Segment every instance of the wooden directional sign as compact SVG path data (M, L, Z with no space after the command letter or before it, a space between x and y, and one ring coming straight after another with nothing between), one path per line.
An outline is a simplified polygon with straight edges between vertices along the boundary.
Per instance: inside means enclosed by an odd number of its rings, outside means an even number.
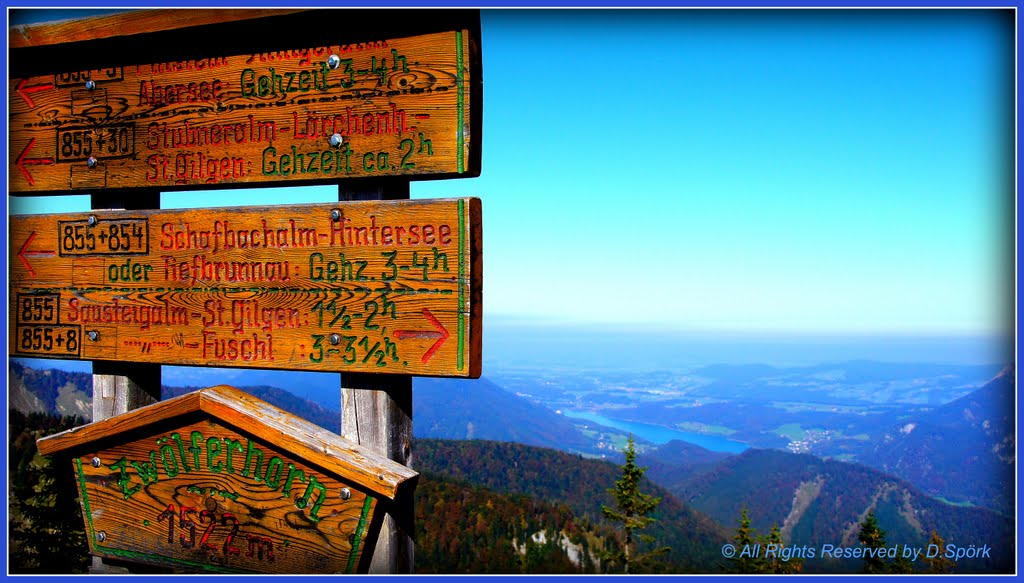
M473 131L479 124L471 104L478 103L470 63L478 62L477 43L470 30L451 30L407 37L348 42L342 33L332 42L256 49L240 54L212 44L208 54L174 56L173 49L212 42L202 34L181 32L175 43L155 43L171 52L145 53L145 45L121 41L112 56L82 69L67 65L79 59L42 60L44 72L10 79L9 192L15 195L142 187L169 189L241 185L330 182L348 178L470 176L479 175L479 157ZM304 25L324 29L326 17L313 14ZM333 19L342 24L344 13L335 10ZM161 61L137 61L139 53ZM242 28L235 35L248 38Z
M197 572L320 573L351 573L357 571L367 538L374 536L374 517L379 501L391 499L415 483L415 472L236 389L224 386L205 389L40 440L37 445L43 456L63 452L72 457L91 554Z
M480 377L482 269L480 203L477 198L406 201L374 201L290 206L148 211L97 211L74 214L11 217L10 263L11 275L9 326L11 355L173 364L468 377Z

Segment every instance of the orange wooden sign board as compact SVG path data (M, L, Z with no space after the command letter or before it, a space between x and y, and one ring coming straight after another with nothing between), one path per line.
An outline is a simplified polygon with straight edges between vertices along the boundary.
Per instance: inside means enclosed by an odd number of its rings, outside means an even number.
M346 178L472 176L480 174L472 135L471 86L470 31L456 30L409 37L319 46L296 46L246 54L214 54L160 63L134 62L130 45L126 43L121 62L106 67L84 70L57 69L44 75L10 79L9 192L15 195L142 187L167 189L215 186L325 182ZM65 59L54 67L67 67Z
M415 485L415 472L236 389L220 386L195 392L40 440L37 447L44 456L62 452L72 457L90 549L94 555L170 567L180 571L226 573L356 573L367 540L380 525L373 520L380 499L393 499L401 490Z
M481 365L482 242L479 198L405 201L375 201L268 207L135 211L96 211L65 215L14 216L10 218L10 355L19 356L298 370L385 373L479 378Z

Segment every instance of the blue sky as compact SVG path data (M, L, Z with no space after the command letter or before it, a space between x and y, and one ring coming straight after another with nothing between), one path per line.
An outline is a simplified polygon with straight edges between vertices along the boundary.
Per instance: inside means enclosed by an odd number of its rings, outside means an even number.
M479 196L484 210L484 310L488 317L528 318L532 321L652 325L674 330L929 335L1006 333L1012 328L1013 240L1013 17L993 11L577 11L484 11L482 15L484 95L483 160L480 178L412 183L413 198ZM212 197L224 205L332 201L332 188L163 195L162 207L208 206ZM85 196L67 202L52 198L14 200L14 209L55 212L88 208Z

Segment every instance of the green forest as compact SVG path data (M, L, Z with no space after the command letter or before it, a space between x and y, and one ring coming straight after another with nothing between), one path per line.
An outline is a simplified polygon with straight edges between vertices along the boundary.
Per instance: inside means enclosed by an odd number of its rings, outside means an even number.
M618 540L618 533L608 521L590 519L600 515L600 506L596 501L586 516L578 517L569 506L514 493L502 492L424 471L416 487L416 573L515 574L558 573L602 573L601 559ZM10 410L10 571L25 574L86 573L90 563L81 511L70 465L57 467L52 460L36 453L36 439L82 424L82 419L42 413L25 414ZM454 444L450 450L478 458L478 454ZM428 442L423 445L435 455L444 442ZM524 465L539 466L543 461L523 457ZM599 476L611 487L615 476ZM558 475L548 468L544 475ZM51 560L56 556L65 558L58 562Z
M885 573L916 572L1013 572L1014 519L985 508L953 505L928 496L906 482L864 466L781 451L750 449L738 455L709 457L689 448L657 458L642 453L634 466L597 459L553 449L503 441L415 438L413 468L420 473L414 504L415 572L427 574L564 574L622 572L628 567L630 573L859 573L866 568ZM36 455L36 439L84 423L81 417L56 415L53 410L91 412L91 375L37 370L11 363L9 393L9 564L11 573L85 573L91 565L71 466ZM831 544L921 547L941 541L961 546L986 543L994 549L991 557L937 564L923 560L866 565L859 559L799 558L778 562L723 556L723 544L784 546L795 553L798 548ZM266 386L245 388L246 392L337 433L340 415L285 391ZM186 388L163 387L164 400L190 391ZM631 560L647 555L656 559L642 565Z
M49 458L37 455L35 439L62 431L81 424L81 419L76 417L64 417L41 413L33 413L27 416L15 410L9 410L9 536L9 569L11 573L55 573L58 567L62 572L84 573L89 563L88 549L77 492L72 479L70 466L57 468ZM54 561L52 557L62 557L60 562Z

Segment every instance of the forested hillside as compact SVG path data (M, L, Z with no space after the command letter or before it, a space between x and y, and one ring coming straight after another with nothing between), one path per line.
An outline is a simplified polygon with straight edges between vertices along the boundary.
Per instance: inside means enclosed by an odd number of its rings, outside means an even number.
M613 486L621 471L617 465L605 461L588 459L559 451L510 443L473 440L461 441L420 439L415 442L415 468L419 471L461 482L482 486L497 492L526 495L545 501L565 505L578 517L594 522L601 522L601 505L614 505L608 490ZM720 550L722 543L732 535L706 516L686 506L666 490L645 479L640 487L644 492L661 497L661 502L653 515L657 521L643 531L654 537L656 546L666 545L671 547L668 559L673 572L719 572L722 561Z
M70 416L76 415L90 421L92 413L92 374L62 371L58 369L45 369L41 370L25 366L15 361L9 361L8 407L26 413L47 413Z
M422 573L599 573L600 563L597 553L613 533L607 525L592 525L588 519L575 517L569 507L537 500L525 495L510 495L434 476L422 476L416 491L417 532L416 571ZM35 439L81 424L82 418L33 413L27 416L13 409L10 414L9 482L10 486L10 568L12 573L84 573L88 566L88 548L71 465L66 459L40 457L36 452Z
M463 440L476 439L514 442L545 447L556 447L566 451L595 452L594 442L579 431L572 420L505 390L484 378L474 381L457 379L417 378L415 393L415 435L434 438Z
M72 475L71 464L45 458L36 453L35 439L80 425L83 419L76 417L65 417L44 413L32 413L27 416L15 410L9 410L8 482L9 506L9 572L15 573L53 574L60 573L84 573L88 563L88 549L82 516Z
M991 510L951 505L929 497L907 482L862 465L823 460L813 456L770 450L750 450L725 460L712 470L670 487L680 498L723 524L735 527L744 507L748 511L753 528L766 533L774 524L780 528L785 542L792 545L814 544L857 545L860 523L873 511L888 536L888 543L925 546L932 531L936 531L949 543L961 546L988 544L993 550L989 558L961 562L958 572L1011 572L1015 555L1013 520ZM817 561L808 566L824 570L842 567Z
M925 414L912 417L887 432L864 457L866 463L919 485L925 492L992 508L1009 515L1015 510L1014 485L1016 470L1015 376L1013 369L1008 369L980 389Z
M643 531L654 539L650 546L668 545L667 571L681 573L723 573L736 566L721 557L722 544L734 538L742 509L747 508L753 527L763 534L776 524L786 544L856 544L859 525L872 512L892 544L926 545L933 529L950 544L991 546L991 558L959 562L955 572L1009 572L1015 555L1013 519L985 509L953 505L931 497L905 481L869 467L783 451L752 450L736 455L716 453L678 441L647 451L638 462L650 468L641 484L642 491L661 498L652 525ZM600 551L607 548L618 534L601 514L601 505L614 505L608 491L622 474L619 465L560 451L508 442L469 440L415 439L413 467L422 474L416 493L417 571L425 573L590 573L601 570ZM9 488L11 572L72 572L84 569L85 539L69 467L56 466L35 454L35 438L83 422L81 417L61 417L60 412L91 411L91 375L53 370L36 370L11 363L9 382L10 407ZM1005 399L1012 382L999 378L994 384L930 413L914 430L903 433L901 457L907 460L930 441L917 439L926 427L940 427L954 446L961 427L972 447L990 446L1000 464L1014 462L1005 437L1014 425L1004 409L992 405ZM245 391L333 431L339 431L340 414L275 387L246 387ZM860 563L811 560L803 562L803 572L858 572ZM471 409L471 417L482 425L504 412ZM165 400L195 389L188 387L163 387ZM55 563L44 557L75 556L75 561ZM564 426L541 440L558 439ZM450 408L458 409L458 399L447 399ZM495 393L499 399L515 399L514 395ZM530 415L529 406L514 415Z
M241 389L260 399L335 433L340 433L341 420L340 413L336 410L330 410L316 403L297 396L292 393L279 388L267 386L247 386ZM162 401L201 389L201 387L175 387L163 386L161 394Z
M565 505L548 503L524 495L502 494L489 489L427 474L421 476L415 495L417 529L415 557L417 573L514 574L550 574L599 573L601 565L599 552L614 535L609 526L578 517Z

